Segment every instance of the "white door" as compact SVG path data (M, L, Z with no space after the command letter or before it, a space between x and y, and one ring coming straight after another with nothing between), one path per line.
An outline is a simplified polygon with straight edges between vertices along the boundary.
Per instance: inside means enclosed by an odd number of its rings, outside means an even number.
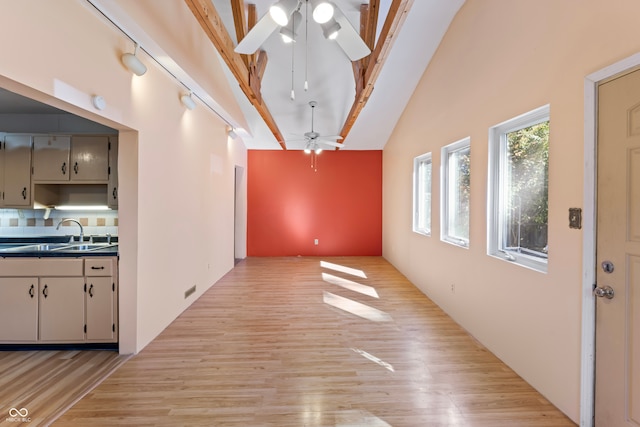
M596 322L596 349L595 426L600 427L640 426L640 71L635 71L600 85L598 91L597 253Z

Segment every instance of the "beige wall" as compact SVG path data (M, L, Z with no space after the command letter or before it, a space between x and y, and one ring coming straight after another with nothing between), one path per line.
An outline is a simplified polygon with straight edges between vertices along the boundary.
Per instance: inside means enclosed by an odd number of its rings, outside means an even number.
M121 53L133 50L132 42L96 12L87 2L79 0L25 1L0 3L0 15L5 17L0 53L4 59L0 67L0 86L7 88L121 130L119 155L120 199L119 207L121 352L137 352L146 345L203 292L233 267L234 166L246 166L246 151L241 144L227 139L224 122L202 104L190 112L177 99L184 88L142 52L138 54L149 69L143 77L136 77L124 68L119 59ZM151 23L146 22L149 34L158 34L158 42L178 38L166 48L168 53L180 46L181 67L199 78L200 85L215 94L219 103L237 110L230 91L225 85L221 67L214 61L201 61L202 56L214 55L214 49L202 33L174 30L196 22L183 3L178 12L170 8L153 8ZM92 94L103 95L108 107L100 113L89 104ZM195 284L197 292L185 301L184 291ZM162 31L172 35L160 37Z
M603 2L599 0L467 0L453 22L440 47L425 73L384 151L384 184L383 239L384 256L473 335L575 421L579 418L582 245L582 231L568 228L568 208L583 207L583 157L584 77L640 50L639 3L634 0ZM549 267L546 275L486 255L487 143L489 127L549 103L551 116L549 215ZM439 241L440 147L467 136L471 136L471 206L470 249L462 249ZM412 158L426 152L433 152L433 236L425 237L412 232Z

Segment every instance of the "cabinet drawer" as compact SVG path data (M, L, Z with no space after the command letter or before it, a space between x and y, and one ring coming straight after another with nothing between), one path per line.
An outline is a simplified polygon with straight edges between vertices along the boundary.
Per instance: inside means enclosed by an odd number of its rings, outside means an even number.
M112 276L112 259L108 258L97 258L93 259L85 259L85 276Z

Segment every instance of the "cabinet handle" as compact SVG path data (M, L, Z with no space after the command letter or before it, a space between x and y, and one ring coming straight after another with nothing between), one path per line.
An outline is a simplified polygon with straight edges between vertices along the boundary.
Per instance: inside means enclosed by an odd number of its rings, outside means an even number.
M74 166L74 170L75 174L78 174L78 162L75 162Z
M91 269L94 270L102 270L106 267L102 266L96 267L97 266L92 266Z
M113 199L116 200L117 198L117 187L114 187L114 188L112 192Z
M91 284L89 288L89 291L88 292L90 297L92 298L93 296L93 284Z
M31 284L31 286L29 290L29 294L31 298L34 298L34 288L35 288L33 284Z
M42 292L44 297L47 298L48 296L48 285L45 284L45 285Z
M61 170L63 175L66 175L66 168L67 170L66 162L63 162Z
M22 191L22 195L24 200L26 200L27 193L27 189L25 186Z

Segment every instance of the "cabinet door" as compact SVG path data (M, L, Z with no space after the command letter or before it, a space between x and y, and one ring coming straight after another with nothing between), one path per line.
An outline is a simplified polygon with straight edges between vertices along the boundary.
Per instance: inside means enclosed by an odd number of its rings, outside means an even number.
M69 180L70 167L69 166L70 146L71 136L34 136L33 141L33 181L62 181Z
M6 135L4 146L4 166L3 170L4 180L4 196L1 204L7 207L25 207L31 205L31 135Z
M113 209L118 209L118 137L109 137L109 169L108 192L108 206Z
M15 277L11 278L0 278L0 342L35 342L38 337L38 300L37 296L38 288L38 279L34 277Z
M86 300L86 340L90 342L101 341L113 341L115 338L115 321L114 317L115 311L115 285L112 277L86 277L87 292L85 296Z
M39 279L39 340L44 341L53 341L57 342L64 341L71 342L84 340L84 277L58 277L54 278L44 277Z
M109 140L107 136L73 136L71 146L71 180L76 181L98 181L107 182L109 177L108 173L109 161L109 157L108 146Z

